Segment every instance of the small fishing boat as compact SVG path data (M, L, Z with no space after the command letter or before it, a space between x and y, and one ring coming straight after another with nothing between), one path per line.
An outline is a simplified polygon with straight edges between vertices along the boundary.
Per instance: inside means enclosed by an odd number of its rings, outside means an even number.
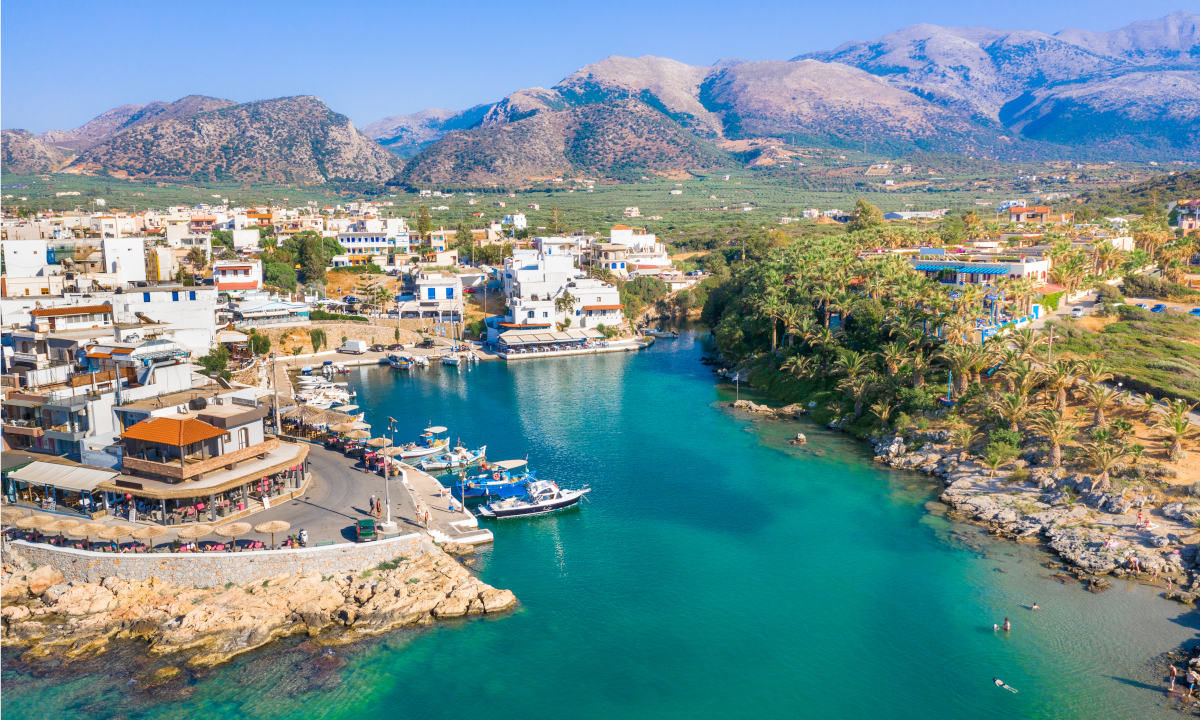
M409 358L414 367L422 368L426 368L430 366L429 360L426 356L414 355Z
M418 468L427 471L443 471L469 467L485 459L486 455L486 444L474 451L462 446L458 446L446 453L439 455L425 458L417 463Z
M499 518L541 515L575 506L591 490L587 486L577 490L566 490L559 488L556 483L544 480L527 483L524 497L515 497L495 501L481 507L477 511L480 516Z
M495 463L484 462L481 468L484 472L468 477L464 474L460 476L460 480L452 486L452 494L462 500L479 500L494 498L516 497L525 494L525 485L534 478L534 472L528 469L526 460L503 460Z
M657 338L672 339L677 339L680 335L677 330L668 330L659 328L661 329L646 330L644 334L650 336Z
M441 361L443 365L459 367L463 364L463 356L456 354L448 354L441 357Z
M440 426L434 426L425 429L418 441L407 444L401 447L398 457L402 459L421 457L438 454L447 450L449 446L449 438L440 436L447 432L447 428Z
M393 369L404 370L410 370L414 365L412 358L396 355L388 355L386 361Z

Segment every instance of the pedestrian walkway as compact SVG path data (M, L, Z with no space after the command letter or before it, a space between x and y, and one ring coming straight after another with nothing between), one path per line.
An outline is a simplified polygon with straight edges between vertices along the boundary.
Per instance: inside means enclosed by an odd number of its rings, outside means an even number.
M400 463L403 476L401 484L405 489L403 501L399 504L395 492L392 496L393 509L400 508L401 516L420 520L421 524L437 542L451 542L474 545L492 542L493 536L490 530L479 528L477 518L457 500L452 498L449 489L445 488L436 478L410 465ZM423 524L426 511L429 517L428 525Z

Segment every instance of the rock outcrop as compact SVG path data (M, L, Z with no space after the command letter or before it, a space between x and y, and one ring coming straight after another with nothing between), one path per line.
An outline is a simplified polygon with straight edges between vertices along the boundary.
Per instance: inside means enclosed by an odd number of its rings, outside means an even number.
M325 641L333 643L410 626L426 625L438 619L505 612L518 602L511 591L491 588L439 549L350 575L328 577L282 576L256 584L209 588L183 587L155 580L134 582L111 576L98 583L63 583L62 575L49 566L22 569L16 552L6 553L1 585L4 607L0 614L0 638L6 646L28 646L21 657L25 660L86 658L104 651L112 640L144 640L151 655L186 655L189 666L210 667L279 638L297 634L327 634Z

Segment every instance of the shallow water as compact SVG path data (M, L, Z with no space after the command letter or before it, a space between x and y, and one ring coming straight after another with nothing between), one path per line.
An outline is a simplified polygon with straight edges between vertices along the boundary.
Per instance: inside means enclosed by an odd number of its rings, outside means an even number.
M937 488L927 478L885 470L867 460L862 444L808 425L738 417L717 403L733 393L715 386L691 335L638 354L484 364L464 370L436 366L411 376L376 367L351 374L369 421L381 428L391 414L413 435L430 423L444 424L471 446L486 442L491 460L527 456L541 477L594 487L591 504L550 517L492 522L496 546L474 561L486 582L515 590L523 605L513 614L390 635L322 657L309 643L284 643L240 659L229 666L149 694L138 691L130 668L115 662L111 674L67 681L6 670L2 709L7 717L361 717L379 712L427 720L477 713L492 718L834 717L1077 718L1176 717L1150 661L1195 635L1195 616L1146 588L1120 583L1099 596L1048 579L1041 550L1003 542L925 511ZM810 437L805 450L785 444L799 428ZM991 685L997 675L1021 691L1015 696ZM1014 622L1011 634L991 630L1007 615Z

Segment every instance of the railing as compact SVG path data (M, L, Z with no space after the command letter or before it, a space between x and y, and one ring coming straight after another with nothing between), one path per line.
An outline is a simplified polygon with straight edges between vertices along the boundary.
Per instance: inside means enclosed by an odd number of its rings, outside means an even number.
M5 419L3 423L4 432L14 435L33 437L40 437L44 435L44 431L41 425L29 420L11 419Z
M265 442L196 462L185 457L182 467L178 460L163 462L125 456L123 460L123 469L137 471L178 480L184 480L201 476L206 473L221 469L247 459L274 451L279 447L279 440L275 437L268 437Z

